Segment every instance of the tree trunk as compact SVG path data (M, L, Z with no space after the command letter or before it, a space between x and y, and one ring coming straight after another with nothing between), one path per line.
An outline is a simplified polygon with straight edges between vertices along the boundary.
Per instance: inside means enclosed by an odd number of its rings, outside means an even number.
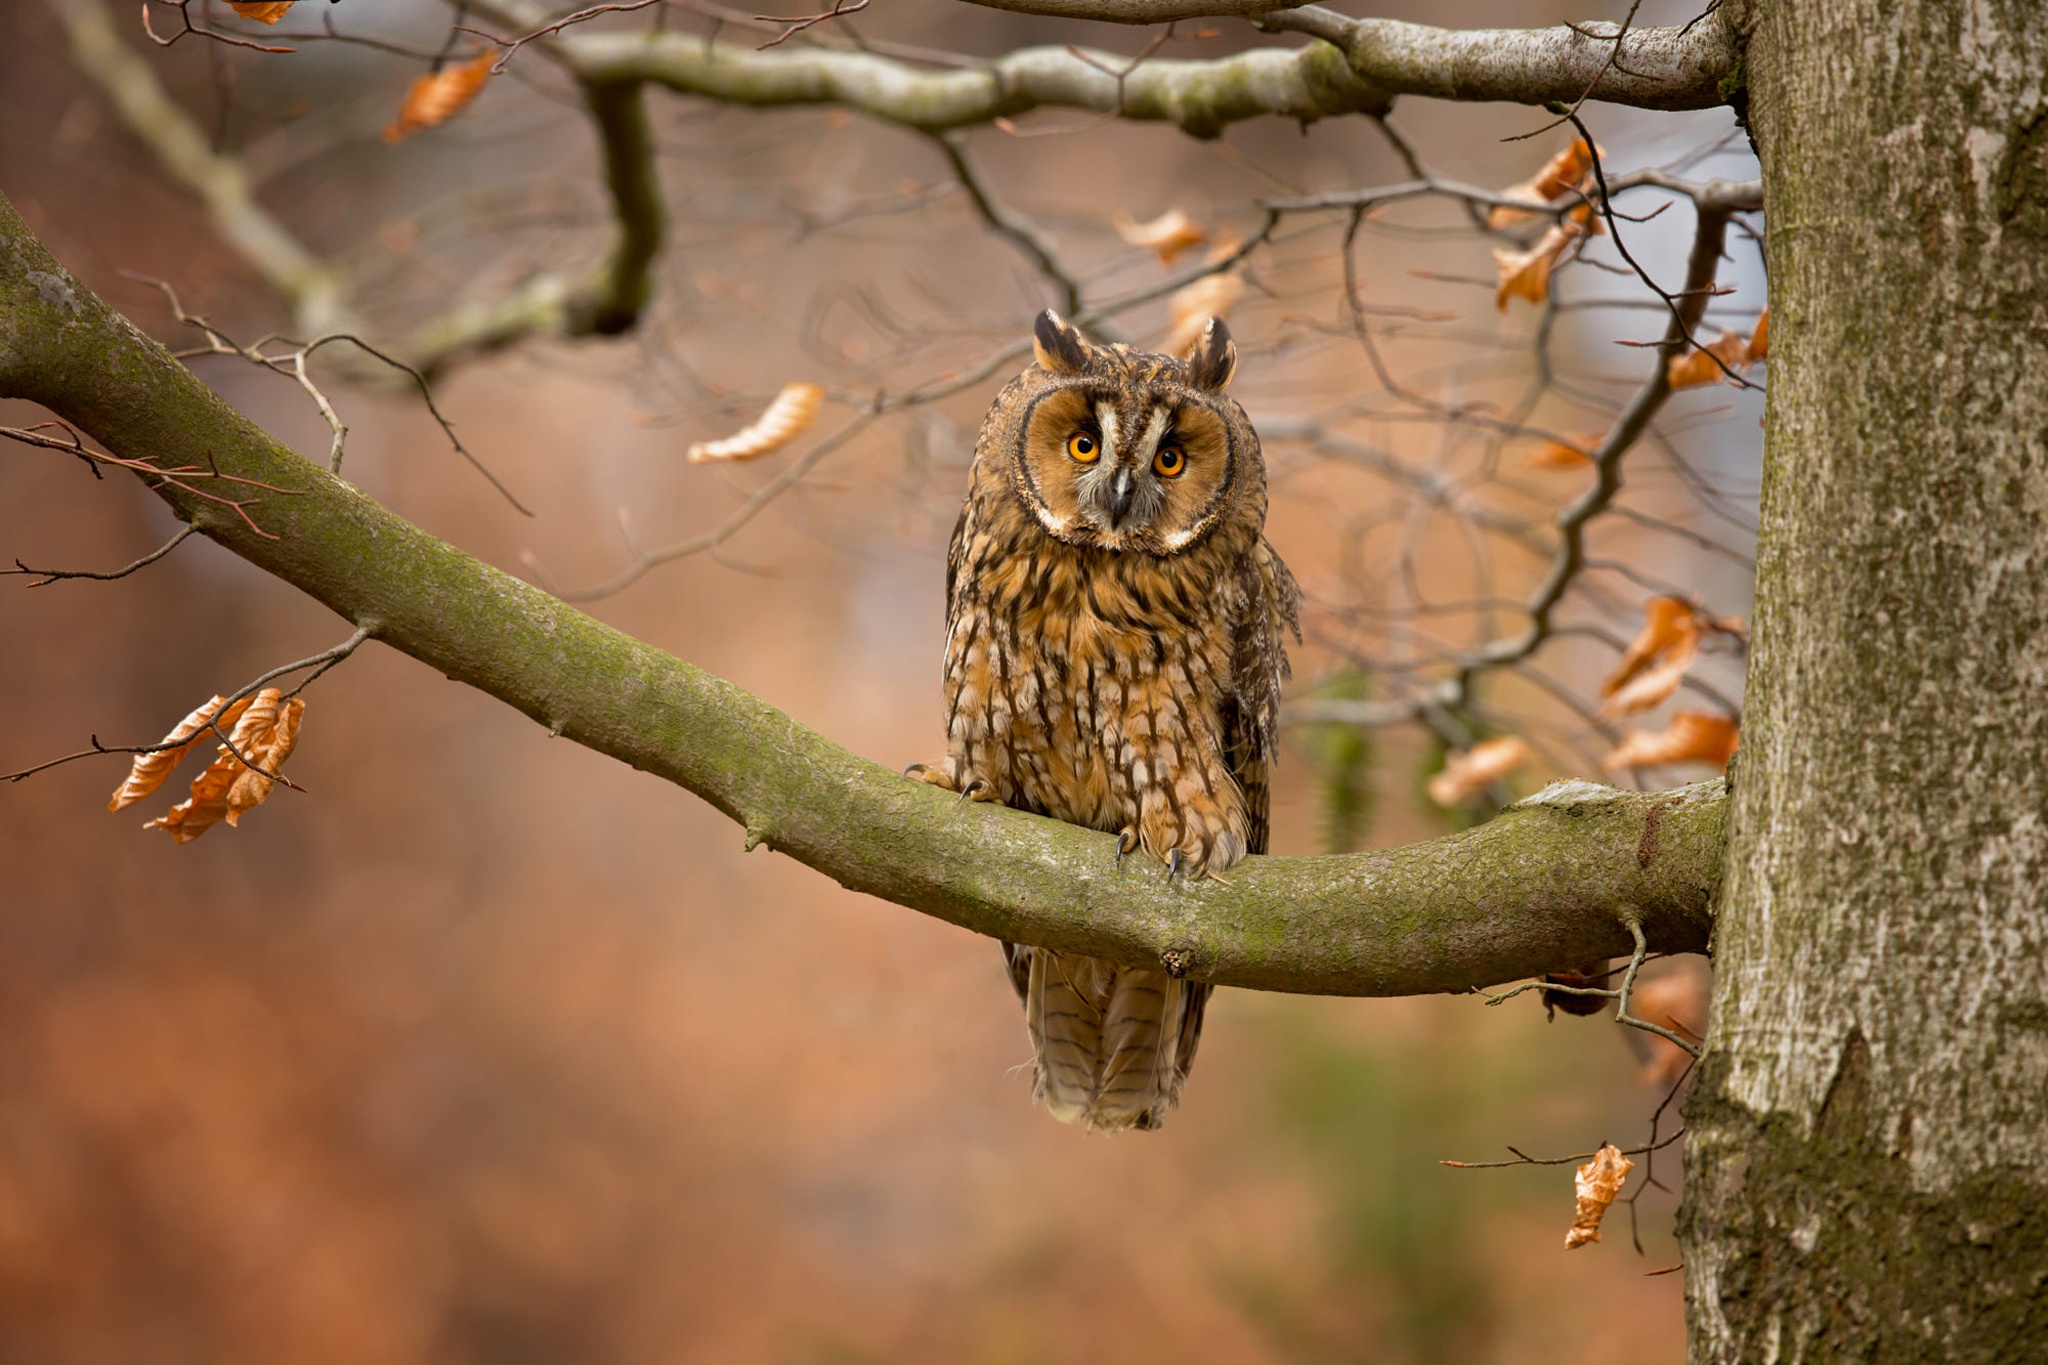
M1688 1186L1683 1226L1694 1361L2022 1361L2048 1359L2048 659L2048 18L2037 0L1724 0L1746 42L1742 71L1765 180L1774 314L1755 643L1716 948L1718 984L1708 1050L1688 1107Z

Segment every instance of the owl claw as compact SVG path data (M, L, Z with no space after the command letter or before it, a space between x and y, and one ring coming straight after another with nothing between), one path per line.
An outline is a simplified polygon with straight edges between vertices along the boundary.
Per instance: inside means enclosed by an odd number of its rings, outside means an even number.
M1115 868L1120 872L1123 858L1138 849L1140 842L1139 835L1135 826L1127 826L1119 831L1115 853Z
M959 792L959 799L964 802L969 800L990 801L994 800L993 790L984 779L975 778L966 783Z
M1179 872L1184 856L1180 849L1176 848L1171 850L1167 859L1167 864L1169 881L1173 880Z
M913 762L905 767L902 771L902 777L925 780L925 776L930 770L930 766L922 762Z

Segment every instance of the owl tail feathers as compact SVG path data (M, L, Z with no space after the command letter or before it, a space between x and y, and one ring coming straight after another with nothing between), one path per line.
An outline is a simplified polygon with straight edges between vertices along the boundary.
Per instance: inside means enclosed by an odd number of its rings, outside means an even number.
M1036 1057L1034 1094L1055 1118L1099 1131L1157 1128L1178 1100L1194 1054L1210 987L1173 978L1163 971L1131 968L1106 960L1033 949L1016 949L1014 966L1027 968L1016 973Z

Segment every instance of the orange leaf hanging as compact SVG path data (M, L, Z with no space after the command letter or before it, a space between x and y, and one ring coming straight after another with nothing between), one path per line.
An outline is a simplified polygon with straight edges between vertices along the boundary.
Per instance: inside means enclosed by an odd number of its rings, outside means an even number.
M238 823L240 815L264 801L277 780L248 766L251 762L274 773L295 747L304 700L284 700L278 688L265 688L246 702L227 743L219 747L217 757L191 784L188 798L145 826L165 830L179 845L196 839L224 818L232 825Z
M785 385L758 420L731 436L714 441L693 443L685 453L691 462L733 461L750 460L773 452L799 436L813 424L824 397L824 390L817 383L793 382Z
M1673 596L1652 597L1645 606L1645 623L1601 687L1606 700L1599 712L1606 719L1633 714L1656 706L1675 691L1698 651L1702 627L1691 603Z
M1670 387L1675 389L1716 384L1732 374L1738 374L1748 363L1749 344L1740 334L1724 330L1716 341L1671 359L1667 366L1667 377Z
M1759 315L1755 329L1748 341L1746 349L1745 360L1751 364L1768 359L1768 339L1769 309L1765 308Z
M1633 1167L1633 1161L1610 1143L1603 1143L1590 1162L1577 1168L1575 1179L1577 1205L1574 1220L1567 1234L1565 1245L1568 1250L1600 1239L1600 1226L1605 1214L1614 1201Z
M1502 189L1499 193L1506 198L1523 200L1537 206L1545 205L1571 191L1589 189L1593 150L1583 138L1575 138L1567 147L1555 155L1530 179ZM1489 227L1500 229L1534 216L1530 211L1497 205L1488 212Z
M418 131L440 125L456 115L475 99L487 81L496 58L494 54L486 53L468 62L447 67L416 80L406 95L396 119L382 131L383 141L394 143Z
M230 6L239 16L266 24L275 24L289 13L294 0L229 0Z
M1534 756L1530 746L1520 736L1508 735L1480 742L1467 751L1448 754L1444 769L1431 778L1426 788L1429 798L1439 806L1450 807L1465 801Z
M127 779L112 795L108 808L110 812L117 812L153 793L164 783L175 768L200 741L199 737L220 712L224 698L216 695L181 721L160 743L171 746L135 756ZM230 706L218 719L223 726L234 723L248 708L251 699L245 698Z
M1187 250L1208 240L1208 231L1194 223L1183 210L1173 208L1147 222L1139 223L1122 210L1113 215L1112 221L1120 237L1131 246L1151 249L1157 253L1163 264L1170 265Z
M1677 711L1664 731L1631 731L1602 761L1603 771L1614 772L1626 768L1696 762L1723 769L1739 743L1739 726L1733 718L1707 713Z

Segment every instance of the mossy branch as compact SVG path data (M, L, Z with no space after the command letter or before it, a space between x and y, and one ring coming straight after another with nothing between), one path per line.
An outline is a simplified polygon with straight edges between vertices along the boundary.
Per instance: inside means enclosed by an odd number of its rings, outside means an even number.
M61 268L0 197L0 396L37 401L118 455L204 469L293 491L248 508L264 532L172 481L150 481L181 518L255 565L306 592L379 640L516 708L554 732L691 790L743 825L749 845L766 844L853 888L994 936L1136 962L1171 961L1206 981L1304 993L1408 994L1473 988L1629 951L1634 921L1659 951L1702 950L1719 875L1726 797L1719 781L1664 794L1626 793L1588 783L1561 784L1468 833L1392 851L1329 857L1249 859L1224 884L1169 882L1160 866L1138 858L1116 870L1111 836L1000 808L964 803L838 747L742 689L612 629L416 528L263 432Z

